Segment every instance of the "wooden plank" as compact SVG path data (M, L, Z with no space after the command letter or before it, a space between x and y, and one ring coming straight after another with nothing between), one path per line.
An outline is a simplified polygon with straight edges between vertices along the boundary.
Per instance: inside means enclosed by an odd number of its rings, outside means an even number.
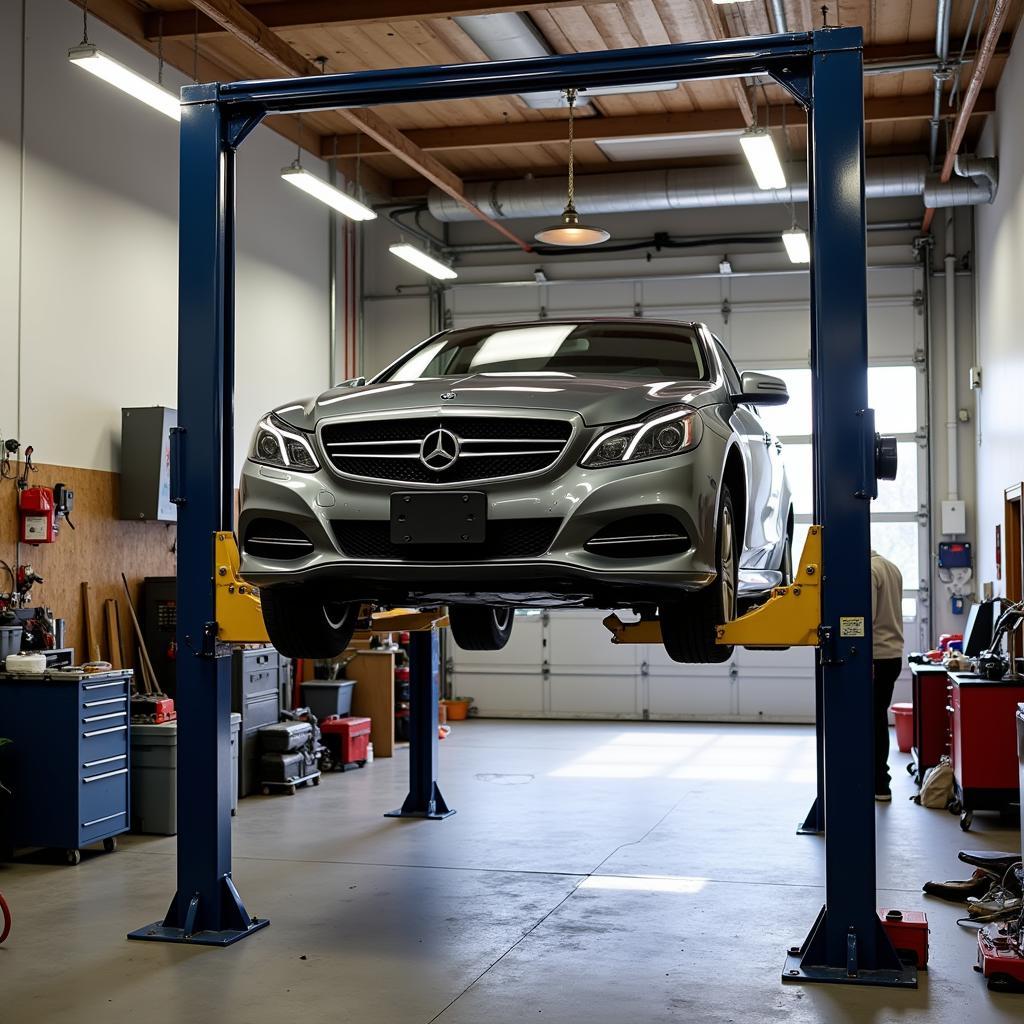
M340 3L334 0L273 0L269 2L248 5L248 9L270 29L295 28L307 26L351 26L391 21L437 19L468 15L476 15L578 6L583 0L376 0L371 4ZM162 15L164 37L193 35L194 21L191 11L167 11ZM160 33L160 13L153 12L145 16L146 38L155 39ZM209 16L200 19L199 32L202 36L224 31L223 26Z
M107 598L104 602L104 606L109 656L107 660L111 663L112 668L119 670L123 667L123 660L118 605L116 600Z
M604 139L736 132L747 125L738 109L724 109L653 114L631 117L587 118L576 121L575 136L580 142ZM446 151L530 146L566 142L565 122L535 121L504 124L489 124L409 131L405 137L425 151ZM932 112L932 99L929 95L887 97L866 101L865 118L867 123L930 119ZM322 138L321 156L328 159L354 156L358 148L364 156L383 153L385 147L368 144L354 135ZM990 89L979 96L975 114L994 112L996 93ZM789 105L794 116L788 118L790 126L801 126L803 113L794 105ZM943 111L943 118L954 118L955 111ZM778 106L773 108L778 121Z
M730 38L730 34L725 25L720 6L715 4L712 0L698 0L697 9L703 16L703 21L708 34L707 38L719 40ZM742 114L747 125L752 125L757 121L742 79L729 79L728 83L733 92L738 107Z
M532 247L465 197L462 181L456 174L414 144L373 110L344 108L337 111L340 115L411 167L433 184L459 202L485 223L527 252L532 252ZM225 27L231 34L247 43L251 49L283 71L299 76L314 77L320 74L320 69L268 28L235 0L192 0L195 7Z
M98 634L97 634L93 617L90 596L90 583L83 581L81 585L82 615L85 636L86 656L86 661L101 661L102 659Z
M346 678L357 681L353 689L352 712L354 716L371 718L371 741L374 745L374 757L392 757L395 743L394 730L394 688L395 658L392 652L366 651L355 655L345 668ZM341 656L343 660L353 653L350 649Z

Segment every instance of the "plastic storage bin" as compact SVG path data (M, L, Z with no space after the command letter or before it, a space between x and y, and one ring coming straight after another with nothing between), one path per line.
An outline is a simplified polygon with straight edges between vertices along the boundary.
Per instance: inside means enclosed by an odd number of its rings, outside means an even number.
M890 707L894 717L896 737L899 750L904 753L908 753L912 750L914 736L913 715L913 705L909 703L894 703Z
M303 705L308 706L319 722L331 716L347 717L351 714L352 697L355 681L351 680L328 681L324 680L313 680L301 684L301 701Z
M177 802L176 779L177 757L177 721L161 724L132 724L131 730L131 824L133 831L150 834L175 835L177 830ZM242 715L232 712L231 717L232 814L237 809L238 793L238 739Z

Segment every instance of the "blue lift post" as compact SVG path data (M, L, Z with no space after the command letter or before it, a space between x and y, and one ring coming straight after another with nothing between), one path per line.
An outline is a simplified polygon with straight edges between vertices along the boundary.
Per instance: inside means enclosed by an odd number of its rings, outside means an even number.
M186 87L182 92L180 181L179 428L173 452L179 502L179 786L178 890L166 920L132 934L136 938L228 944L267 923L248 916L231 881L228 749L228 678L226 657L216 643L213 585L213 534L231 527L233 404L234 151L267 114L478 97L563 89L769 74L809 111L809 202L812 230L812 361L815 414L814 450L816 505L824 531L821 679L825 797L844 814L830 823L826 846L826 902L806 942L790 950L783 980L916 985L916 971L902 967L877 918L875 903L875 836L872 768L869 501L876 490L873 417L867 406L867 323L863 140L862 32L857 28L496 62ZM417 804L429 805L431 795L412 794Z
M440 676L439 637L436 629L411 632L409 650L410 670L409 731L410 735L409 792L401 808L387 813L385 817L443 819L455 813L446 803L437 783L438 759Z

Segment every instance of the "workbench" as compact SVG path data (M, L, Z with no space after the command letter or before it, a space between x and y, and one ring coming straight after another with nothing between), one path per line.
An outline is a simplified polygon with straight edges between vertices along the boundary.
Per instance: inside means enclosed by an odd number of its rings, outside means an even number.
M926 771L940 763L941 757L950 753L951 721L946 709L948 701L947 697L948 675L944 665L936 663L910 664L912 683L913 725L912 766L915 780L919 786Z
M54 669L39 675L0 674L0 734L12 740L7 768L11 771L12 815L7 838L14 847L42 847L62 849L69 864L79 864L82 848L101 841L109 852L116 848L115 836L129 829L129 699L132 671L123 670L87 675L78 670Z

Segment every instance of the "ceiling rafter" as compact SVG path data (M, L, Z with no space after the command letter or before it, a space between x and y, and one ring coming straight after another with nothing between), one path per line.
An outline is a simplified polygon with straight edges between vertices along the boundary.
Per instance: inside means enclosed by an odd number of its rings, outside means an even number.
M532 251L531 246L466 198L461 178L416 145L372 110L339 108L337 113L433 184L460 203L481 220L527 252ZM198 10L214 19L233 35L274 66L287 73L299 76L318 76L321 70L270 29L235 0L190 0Z
M528 12L535 9L581 6L585 0L471 0L379 0L366 4L340 3L336 0L273 0L269 2L248 5L246 11L256 17L271 30L317 26L355 26L385 21L422 20L510 12ZM190 11L165 11L162 16L163 33L165 37L192 36L195 29L194 14ZM146 37L154 40L160 33L161 14L154 12L146 15L144 20ZM202 16L198 28L199 35L207 35L227 31L217 20L209 16Z
M730 38L730 34L718 5L711 0L699 0L698 10L702 16L703 21L708 30L709 38L719 40ZM742 79L729 79L730 86L734 93L738 107L748 127L756 124L756 114L751 104Z
M621 138L723 133L734 133L747 127L742 114L733 108L697 111L684 111L643 115L586 118L575 121L574 135L578 142ZM501 124L482 124L433 129L408 130L405 134L408 139L426 152L513 147L566 142L566 129L564 121L533 121ZM869 99L865 102L865 119L867 123L927 120L932 116L932 99L927 94ZM321 156L325 158L380 155L386 152L385 148L350 135L323 136L321 140ZM980 96L973 114L988 114L995 110L995 91L985 91ZM954 118L957 112L943 110L942 118ZM789 128L803 127L800 121L789 121Z

